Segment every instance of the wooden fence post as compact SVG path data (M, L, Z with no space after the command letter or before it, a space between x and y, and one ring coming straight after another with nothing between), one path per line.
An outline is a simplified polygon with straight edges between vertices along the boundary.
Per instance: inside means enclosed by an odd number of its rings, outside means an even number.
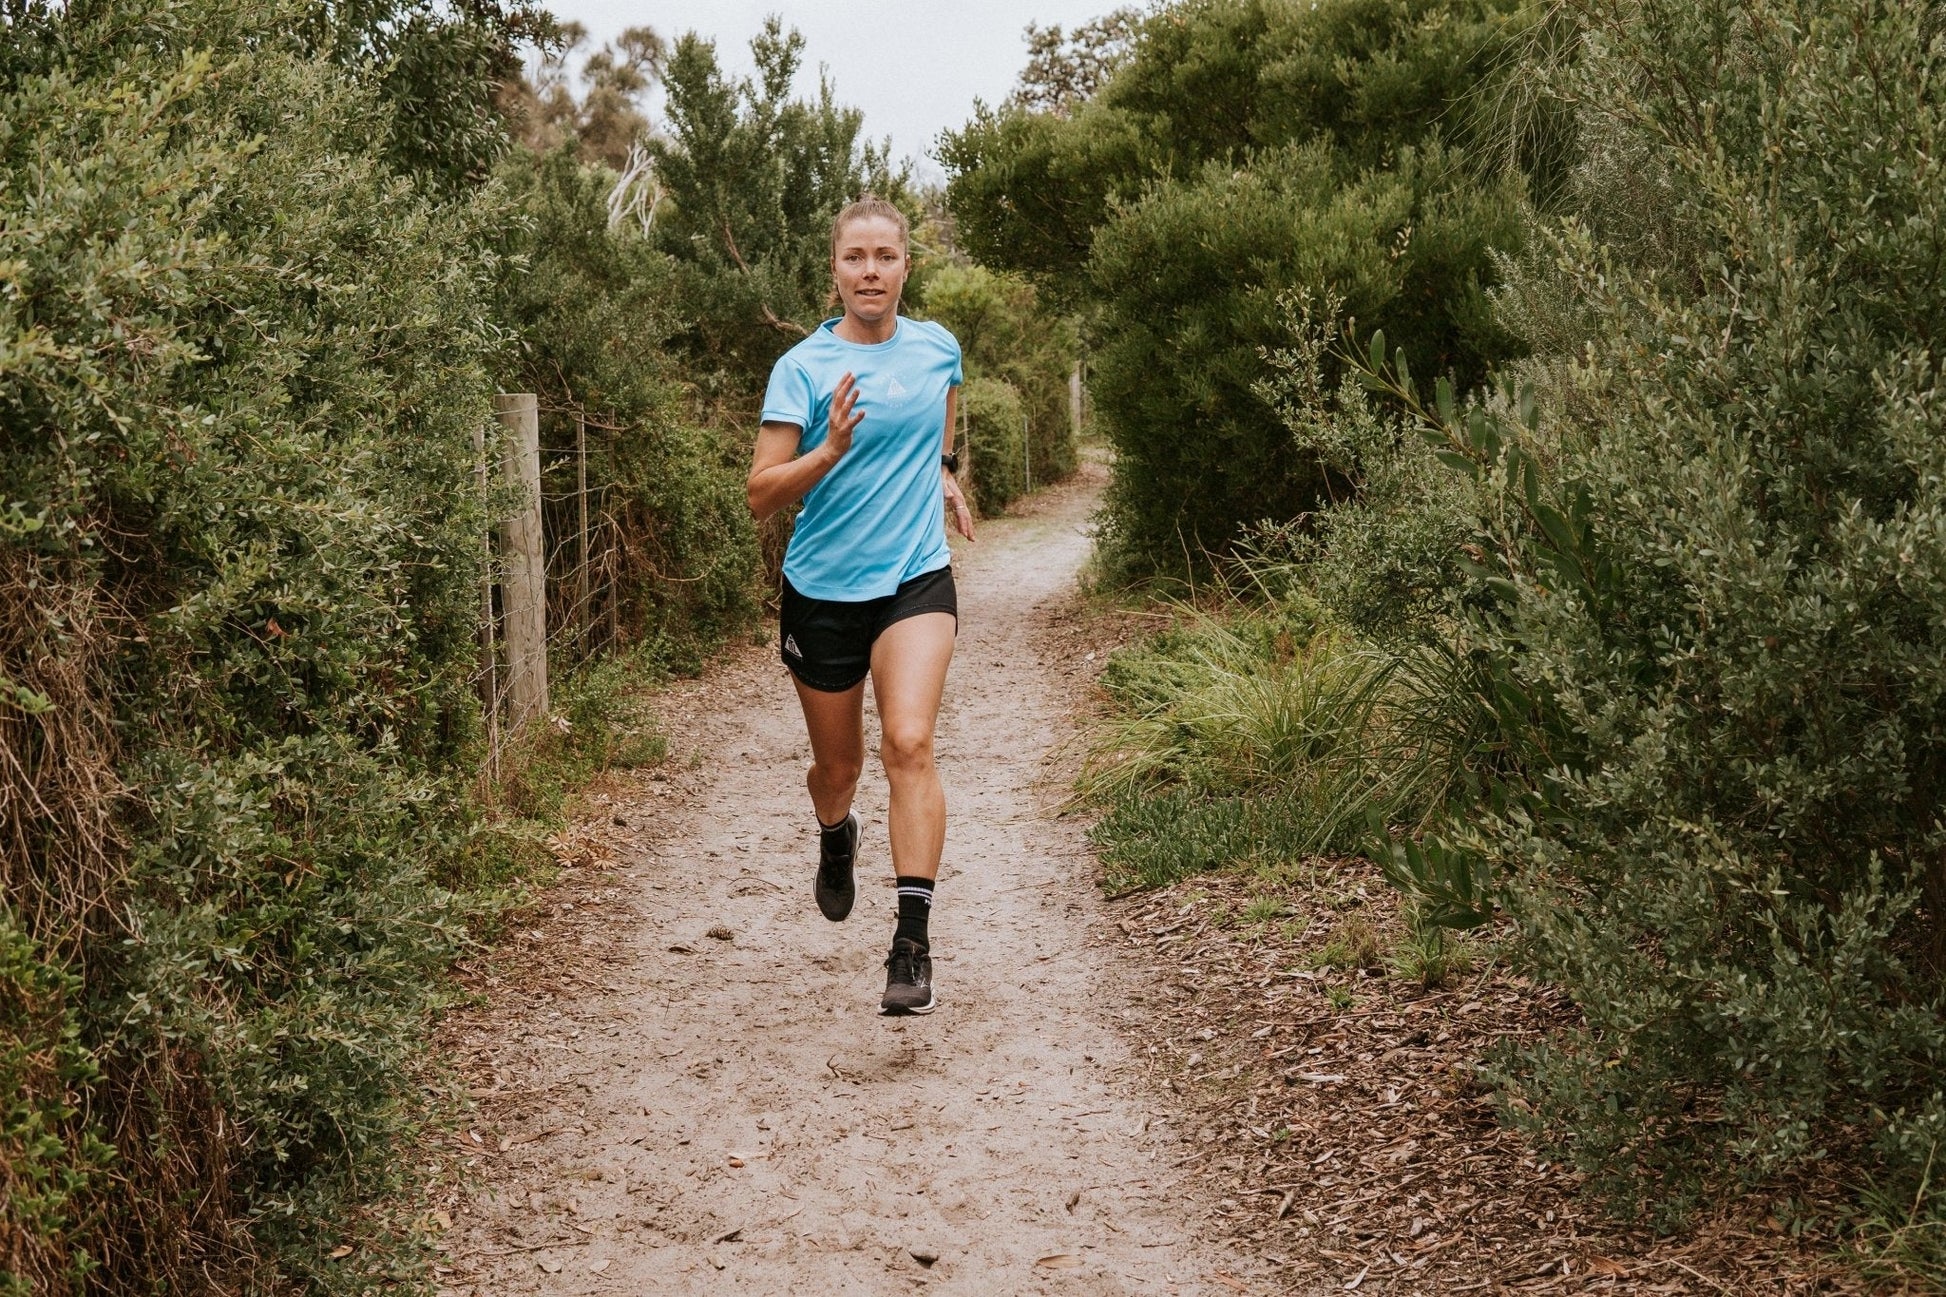
M1082 435L1084 418L1083 405L1083 383L1080 363L1077 361L1072 369L1069 381L1069 402L1072 433L1077 440Z
M489 537L482 535L481 540L483 563L480 581L479 648L479 683L487 732L489 775L498 780L500 750L498 669L493 592L493 547ZM476 487L483 507L489 501L489 476L485 427L476 425L473 431L474 465Z
M520 501L514 512L502 521L503 607L508 664L509 729L516 729L549 711L545 598L545 556L541 506L538 404L534 393L496 394L493 405L503 433L503 461L506 480L518 489Z
M579 549L577 575L577 600L574 620L581 645L581 656L585 658L587 651L586 645L591 638L591 619L589 611L589 543L586 427L585 414L578 411L575 415L576 431L577 495Z

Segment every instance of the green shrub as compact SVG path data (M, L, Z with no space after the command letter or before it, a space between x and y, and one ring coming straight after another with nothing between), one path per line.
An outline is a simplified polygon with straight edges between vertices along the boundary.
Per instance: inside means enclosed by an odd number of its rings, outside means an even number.
M464 791L479 711L470 688L482 514L471 481L472 432L488 416L492 197L441 198L382 151L397 120L380 85L308 52L296 12L210 3L26 11L0 59L0 599L0 721L8 1037L0 1056L22 1060L6 1123L10 1168L0 1227L14 1284L47 1293L241 1286L266 1265L324 1290L361 1284L361 1266L327 1263L349 1185L370 1193L406 1171L396 1152L417 1101L408 1064L423 1038L430 978L464 939L465 911L428 871L463 850L471 822Z
M609 224L608 199L617 177L604 166L582 162L572 141L542 156L519 148L502 163L498 176L524 216L502 241L503 269L497 313L508 329L501 365L506 384L537 393L542 410L543 494L552 496L545 520L550 551L562 556L557 579L578 556L573 540L578 530L575 414L585 417L593 523L609 525L595 540L595 557L612 550L615 559L595 579L597 605L584 612L605 625L610 611L625 641L689 645L692 658L755 614L761 562L744 498L748 432L740 427L722 432L696 426L670 346L684 323L671 304L678 298L677 268L632 221ZM574 615L575 582L559 578L551 583L550 625L568 626Z
M960 399L965 409L967 453L971 492L976 507L987 513L1000 513L1026 489L1027 464L1021 435L1027 414L1017 389L1002 379L972 379L963 386Z
M1944 1217L1936 1167L1946 1124L1946 919L1946 543L1946 478L1933 338L1946 314L1946 265L1934 255L1946 114L1931 89L1945 71L1933 8L1918 3L1701 2L1577 10L1584 36L1567 88L1587 109L1573 193L1584 219L1551 243L1551 274L1526 288L1571 347L1528 369L1532 393L1440 415L1446 457L1470 467L1487 494L1466 647L1485 675L1476 703L1496 717L1509 758L1490 809L1441 835L1449 866L1496 865L1529 958L1572 995L1587 1019L1510 1069L1540 1133L1606 1190L1674 1217L1709 1188L1821 1167L1908 1203L1912 1225Z
M1079 337L1073 322L1051 312L1031 283L1018 276L997 273L978 266L951 264L927 272L921 279L920 313L951 328L961 344L968 381L997 380L1010 386L1018 399L1026 439L1020 472L1034 484L1045 485L1070 475L1077 465L1077 446L1070 401L1070 377L1079 359ZM994 440L1001 430L991 426L977 435L990 444L989 461L997 467L1009 462ZM1002 488L998 497L991 494L998 483L990 479L989 490L978 497L984 506L998 509L1016 493Z
M1329 476L1256 395L1262 350L1282 341L1281 297L1294 289L1338 293L1362 323L1386 328L1422 373L1452 373L1464 389L1513 352L1513 338L1495 322L1484 292L1495 276L1490 252L1521 243L1520 184L1495 177L1479 111L1526 22L1515 5L1482 0L1339 0L1310 6L1257 0L1205 0L1162 8L1143 22L1130 54L1103 89L1069 116L985 112L945 142L949 200L966 247L990 263L1031 273L1056 301L1089 307L1093 407L1118 453L1103 539L1111 569L1133 576L1203 568L1206 553L1224 554L1251 523L1296 519L1329 494Z
M1375 405L1355 376L1348 374L1335 393L1326 384L1339 348L1343 300L1329 294L1318 304L1300 296L1284 303L1288 344L1267 351L1272 374L1257 385L1257 393L1278 415L1298 448L1315 459L1327 476L1329 504L1293 524L1258 528L1241 542L1238 564L1258 590L1270 597L1315 599L1333 617L1373 643L1411 652L1410 646L1447 644L1467 586L1466 564L1480 502L1478 484L1442 465L1433 447L1397 414Z

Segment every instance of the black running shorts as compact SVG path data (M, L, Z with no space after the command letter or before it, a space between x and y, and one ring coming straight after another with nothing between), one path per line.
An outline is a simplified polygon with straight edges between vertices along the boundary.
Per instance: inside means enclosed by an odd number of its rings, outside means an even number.
M783 585L780 619L780 646L783 663L808 687L827 692L843 692L859 684L869 672L871 650L878 636L894 622L923 613L946 612L957 618L957 598L950 565L905 581L892 595L864 601L819 600L800 594L786 578Z

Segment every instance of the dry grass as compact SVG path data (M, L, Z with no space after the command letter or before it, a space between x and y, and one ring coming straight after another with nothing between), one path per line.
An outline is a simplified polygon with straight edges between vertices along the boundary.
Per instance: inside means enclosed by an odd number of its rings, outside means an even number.
M35 1112L37 1118L0 1128L0 1273L18 1276L33 1293L54 1296L77 1290L73 1259L84 1249L97 1268L89 1290L173 1288L199 1292L248 1264L250 1245L235 1222L228 1193L230 1157L238 1132L227 1128L198 1060L166 1040L146 1040L142 1050L117 1048L113 1039L94 1050L95 1079L84 1085L75 1068L81 1049L63 1034L77 1021L83 988L113 981L108 964L124 957L128 847L119 825L130 810L128 791L115 771L119 755L105 669L120 621L81 566L0 545L0 877L5 897L0 919L29 942L25 958L42 971L0 978L0 1055L13 1116ZM113 1147L112 1159L90 1143L96 1129Z

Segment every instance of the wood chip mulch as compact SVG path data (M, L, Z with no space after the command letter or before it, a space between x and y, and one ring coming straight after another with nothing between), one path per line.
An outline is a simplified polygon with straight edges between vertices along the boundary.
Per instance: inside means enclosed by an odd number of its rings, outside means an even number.
M1572 1007L1492 959L1489 944L1477 941L1478 963L1435 990L1393 968L1333 968L1320 955L1355 914L1381 950L1394 949L1405 933L1393 892L1365 862L1320 862L1309 878L1274 881L1246 874L1205 876L1115 902L1108 913L1153 979L1138 992L1136 1033L1160 1082L1183 1098L1183 1129L1198 1149L1184 1161L1214 1190L1237 1243L1273 1261L1297 1291L1396 1293L1618 1292L1688 1294L1838 1294L1870 1291L1811 1241L1791 1238L1757 1201L1729 1203L1679 1237L1659 1238L1614 1219L1580 1194L1577 1173L1542 1161L1520 1134L1502 1124L1476 1070L1501 1042L1530 1038L1571 1021Z

